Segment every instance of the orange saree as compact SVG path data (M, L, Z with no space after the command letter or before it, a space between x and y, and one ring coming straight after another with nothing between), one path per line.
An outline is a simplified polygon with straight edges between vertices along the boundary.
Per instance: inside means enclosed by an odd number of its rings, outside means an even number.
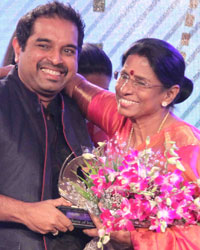
M74 95L79 96L79 100L81 103L81 107L86 114L88 120L90 120L105 131L110 138L114 137L117 132L118 138L127 141L131 128L131 121L127 118L120 115L117 111L117 104L115 100L115 94L92 87L89 91L82 83L79 87ZM164 152L164 143L166 139L175 141L178 148L178 153L181 158L181 162L184 166L186 170L183 175L186 180L193 181L200 177L200 131L196 128L182 121L178 121L152 136L151 135L149 147L156 151ZM192 250L196 250L200 249L200 226L195 225L187 226L182 225L180 226L173 226L169 228L163 233L157 233L143 228L137 229L131 232L131 239L134 250ZM137 150L143 150L146 144L143 144L137 147ZM83 92L85 88L87 91Z

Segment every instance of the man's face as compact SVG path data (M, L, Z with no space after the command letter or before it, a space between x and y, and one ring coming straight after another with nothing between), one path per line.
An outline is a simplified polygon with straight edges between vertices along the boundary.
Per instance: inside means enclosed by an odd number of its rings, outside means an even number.
M69 21L56 17L52 18L40 17L34 23L32 35L28 38L24 52L20 47L16 38L13 43L16 56L16 61L18 64L18 68L19 76L22 81L29 89L37 94L41 99L46 101L50 100L65 87L66 82L76 73L77 69L78 47L78 31L76 25Z

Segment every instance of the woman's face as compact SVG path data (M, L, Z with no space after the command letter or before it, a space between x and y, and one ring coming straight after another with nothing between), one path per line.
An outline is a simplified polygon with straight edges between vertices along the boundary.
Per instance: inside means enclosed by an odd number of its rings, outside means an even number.
M116 85L116 97L118 105L118 112L126 117L136 119L147 116L147 117L153 113L161 111L162 106L161 105L165 92L162 83L158 79L152 69L146 57L141 56L137 55L129 55L121 71L120 78L118 78Z

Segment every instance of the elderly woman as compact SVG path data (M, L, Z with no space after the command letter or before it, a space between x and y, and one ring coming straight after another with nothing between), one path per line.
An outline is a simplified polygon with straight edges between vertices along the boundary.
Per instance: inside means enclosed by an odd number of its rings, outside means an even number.
M116 137L117 140L126 142L126 149L133 148L139 150L144 150L147 136L151 137L149 147L156 151L164 152L164 143L168 140L172 140L176 142L181 161L186 170L183 174L184 180L193 181L199 178L200 170L200 132L198 129L176 117L172 112L172 107L176 104L182 102L188 98L192 92L193 86L192 82L184 76L185 68L184 60L180 53L168 43L158 39L147 38L135 42L125 53L122 58L122 70L115 75L117 80L116 85L116 95L107 91L94 86L79 76L69 83L66 88L67 93L77 100L81 109L85 113L87 118L100 127L108 134L110 138ZM130 233L125 231L114 232L110 235L114 240L128 244L136 250L140 249L143 250L151 249L156 250L190 250L199 249L200 243L200 227L196 225L190 226L181 226L175 225L167 229L165 233L158 233L150 231L146 228L140 228ZM93 236L97 235L97 230L92 229L84 231L89 235ZM94 218L97 228L101 226L100 220Z

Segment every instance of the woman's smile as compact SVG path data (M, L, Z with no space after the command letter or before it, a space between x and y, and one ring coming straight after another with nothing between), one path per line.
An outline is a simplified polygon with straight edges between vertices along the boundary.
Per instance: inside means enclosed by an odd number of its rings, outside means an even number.
M131 100L123 99L125 98L120 98L118 101L119 105L122 107L129 107L133 105L140 103L139 102Z

